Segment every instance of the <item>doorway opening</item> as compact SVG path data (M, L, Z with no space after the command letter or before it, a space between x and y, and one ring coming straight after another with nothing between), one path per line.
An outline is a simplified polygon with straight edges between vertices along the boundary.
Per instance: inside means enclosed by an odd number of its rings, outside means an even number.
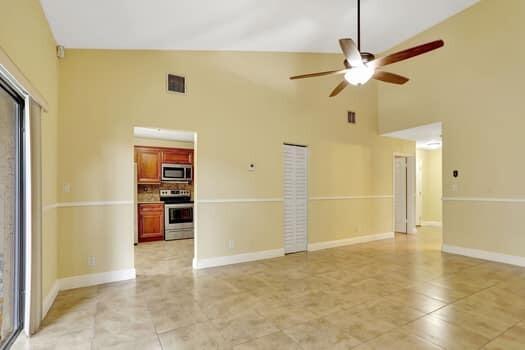
M195 132L142 127L133 127L134 179L133 187L135 208L134 221L135 266L138 276L164 275L192 268L194 255L196 256L196 242L195 207L194 201L196 190L196 146L197 136Z
M442 123L434 123L383 135L385 136L414 141L416 142L416 155L414 159L414 169L411 169L410 162L410 158L408 158L407 188L407 194L408 204L407 208L408 214L408 232L412 228L416 233L416 226L418 232L438 232L442 226L442 136ZM403 206L402 201L395 192L394 207ZM412 197L411 186L415 186L413 194L415 209L410 208L410 202ZM404 229L398 227L398 220L402 220L394 214L396 231ZM410 217L412 210L414 214L414 222L412 227ZM394 186L402 186L394 180ZM414 180L410 179L413 175Z

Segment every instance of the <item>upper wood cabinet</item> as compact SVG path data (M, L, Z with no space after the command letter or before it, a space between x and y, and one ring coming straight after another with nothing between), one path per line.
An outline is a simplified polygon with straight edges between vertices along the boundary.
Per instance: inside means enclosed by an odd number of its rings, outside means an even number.
M161 179L161 167L162 153L160 149L143 147L136 147L135 150L136 154L137 170L137 183L160 183Z
M163 163L187 164L193 164L193 150L189 149L164 149L163 152Z
M136 146L135 149L135 160L137 164L137 183L160 183L162 178L161 169L162 163L185 164L193 164L193 157L194 153L193 149L187 149L165 148L156 147Z

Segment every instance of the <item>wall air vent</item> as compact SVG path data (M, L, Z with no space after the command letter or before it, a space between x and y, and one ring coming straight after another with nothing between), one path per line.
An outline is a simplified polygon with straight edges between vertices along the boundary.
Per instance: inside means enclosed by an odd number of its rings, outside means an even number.
M168 92L170 92L182 94L186 94L186 80L184 76L180 76L172 74L168 74L167 77L167 88Z
M356 113L352 111L348 111L348 115L347 113L348 119L348 123L352 124L356 124Z

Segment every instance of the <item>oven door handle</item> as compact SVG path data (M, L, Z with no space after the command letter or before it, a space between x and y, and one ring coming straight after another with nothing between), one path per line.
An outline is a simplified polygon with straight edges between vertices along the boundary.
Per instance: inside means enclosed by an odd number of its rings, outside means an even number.
M193 208L193 204L165 204L165 208L168 209L172 209L189 208Z

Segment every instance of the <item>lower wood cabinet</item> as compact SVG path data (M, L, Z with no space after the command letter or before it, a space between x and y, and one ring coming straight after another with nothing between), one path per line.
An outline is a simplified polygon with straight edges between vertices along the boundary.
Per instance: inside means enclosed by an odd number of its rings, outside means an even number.
M150 203L138 204L138 242L146 242L164 240L164 204Z

